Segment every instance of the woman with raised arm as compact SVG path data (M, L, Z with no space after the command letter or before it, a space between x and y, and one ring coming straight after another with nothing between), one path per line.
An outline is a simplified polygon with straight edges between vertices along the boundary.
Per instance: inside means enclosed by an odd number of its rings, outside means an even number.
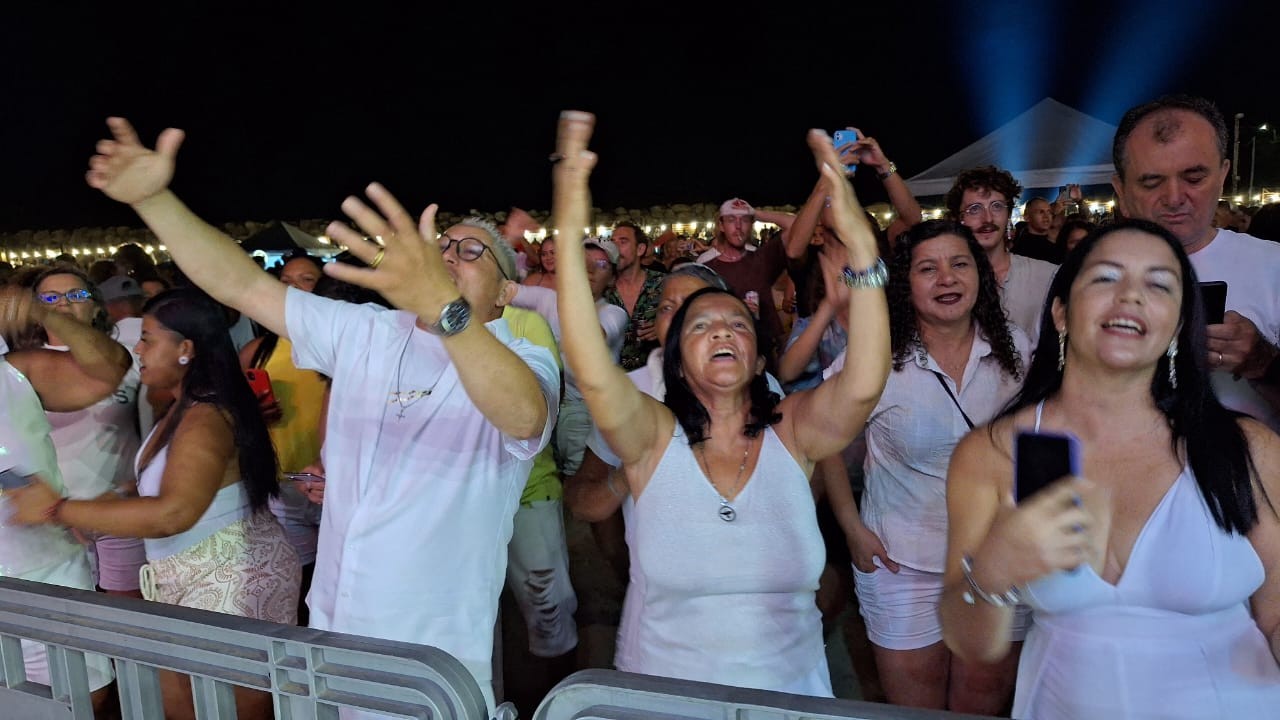
M147 561L141 572L144 599L294 625L301 572L297 556L267 508L268 497L277 493L275 455L257 402L243 377L226 328L223 309L196 288L170 290L149 300L144 309L142 337L137 348L143 385L170 393L175 399L144 442L136 460L139 497L102 496L96 499L68 500L50 483L37 482L14 493L15 519L28 524L53 523L85 532L144 538ZM189 680L168 672L160 681L168 717L188 717L192 711ZM237 690L241 717L270 716L271 695Z
M834 149L824 132L810 131L809 143L830 186L837 233L848 249L847 281L853 286L848 309L859 352L826 384L779 401L766 387L753 317L742 301L723 291L704 289L689 296L673 318L664 351L666 405L640 392L611 361L594 316L581 245L563 243L557 279L563 354L578 376L585 400L603 436L622 462L623 490L634 498L631 553L634 581L627 591L628 621L620 631L616 666L627 671L812 695L832 695L814 593L825 558L808 481L814 462L841 450L860 429L883 387L888 370L888 320L883 288L886 273L850 185L840 174ZM564 229L588 226L590 203L587 181L596 157L586 149L595 118L569 111L561 116L555 173L554 225Z
M1040 328L1040 340L1023 388L1010 407L989 424L968 435L954 450L948 476L949 531L946 584L940 610L945 642L958 656L994 662L1009 652L1014 600L1023 600L1035 613L1020 659L1013 715L1022 718L1272 718L1280 704L1280 522L1274 503L1280 496L1280 440L1262 424L1224 409L1209 387L1205 317L1192 267L1179 241L1165 229L1144 221L1126 221L1092 233L1065 259L1052 284ZM1081 478L1066 478L1014 503L1014 438L1021 431L1069 433L1079 439Z

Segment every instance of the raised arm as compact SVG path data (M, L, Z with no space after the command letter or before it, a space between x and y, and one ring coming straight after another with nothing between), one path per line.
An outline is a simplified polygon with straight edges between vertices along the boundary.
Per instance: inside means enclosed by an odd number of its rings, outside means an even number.
M883 391L890 367L890 346L887 308L882 275L878 282L855 281L863 287L851 288L847 307L849 338L844 368L813 390L793 394L784 400L783 421L791 417L791 434L800 453L812 462L841 451L861 430ZM831 200L832 229L845 247L849 266L854 274L884 270L878 255L875 236L848 180L844 175L830 138L822 130L810 130L808 141L826 183Z
M286 287L259 268L233 239L193 214L168 188L174 172L176 154L184 138L182 130L166 129L159 137L154 151L142 145L133 127L124 118L109 118L107 122L114 139L99 141L87 175L89 185L100 190L113 199L130 205L167 248L177 265L191 281L218 301L241 312L281 336L288 338L284 307Z
M889 160L875 138L865 136L858 130L859 140L852 145L851 152L857 157L859 164L871 168L882 182L890 203L897 215L888 230L888 235L891 240L903 231L922 221L922 211L918 202L893 163Z
M38 349L8 353L6 360L25 375L47 411L67 412L81 409L97 402L115 391L133 362L128 350L105 334L65 314L49 311L37 301L29 290L15 287L0 288L0 332L11 337L15 331L33 324L41 324L61 339L68 347L68 352Z
M782 383L790 383L801 377L809 363L819 348L823 335L834 316L835 310L829 296L823 299L808 320L806 325L799 335L784 351L778 362L778 380Z
M638 390L611 356L594 304L585 267L585 253L582 243L566 235L558 245L556 281L561 332L561 350L566 363L572 370L594 422L624 465L632 465L645 458L659 438L659 419L662 406ZM597 158L587 147L594 125L594 117L587 113L566 110L560 117L556 152L560 159L554 167L553 223L563 234L588 225L591 206L588 181Z
M377 212L353 196L343 202L342 209L369 236L384 238L382 248L341 223L331 223L327 229L329 235L370 266L365 269L334 262L323 267L327 275L380 292L391 304L417 315L419 326L435 326L445 306L464 296L477 314L482 313L483 291L476 290L473 297L467 297L449 274L436 239L435 216L438 207L432 203L424 212L419 226L387 189L374 182L365 191L378 208ZM551 411L537 376L528 364L503 344L477 319L456 334L441 338L468 396L485 417L506 435L524 440L542 434ZM505 303L515 292L515 283L504 281L500 300Z
M826 184L821 176L804 204L796 214L790 228L784 236L787 258L794 260L803 258L810 244L826 202Z

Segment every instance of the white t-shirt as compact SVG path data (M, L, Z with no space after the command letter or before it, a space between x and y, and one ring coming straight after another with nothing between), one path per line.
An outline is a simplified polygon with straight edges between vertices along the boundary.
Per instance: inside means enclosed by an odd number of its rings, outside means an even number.
M142 317L125 317L115 323L114 338L128 349L133 356L135 369L140 362L135 349L141 337L142 327ZM150 404L146 399L146 386L139 387L137 404L140 437L145 437L149 434L155 423L154 413Z
M1039 336L1041 317L1051 284L1059 266L1048 262L1015 254L1010 254L1010 269L1000 289L1001 301L1010 322L1022 330L1030 341L1030 347L1035 348Z
M1221 228L1215 237L1207 246L1189 256L1199 282L1214 281L1227 281L1226 309L1238 313L1253 322L1262 336L1273 345L1280 341L1280 244ZM1249 415L1268 425L1273 431L1280 432L1280 412L1255 391L1248 379L1236 380L1230 372L1218 371L1212 373L1212 386L1224 406Z
M456 657L473 673L489 702L493 702L490 661L499 594L503 586L513 519L535 455L546 445L555 422L560 392L558 363L548 350L512 336L504 319L493 320L484 327L528 365L537 377L549 410L542 435L525 440L504 435L480 413L466 392L440 338L415 327L414 314L331 300L289 288L286 297L286 322L296 368L318 371L333 378L322 458L328 475L312 588L308 597L312 627L437 646ZM403 402L404 393L429 390L430 394Z
M520 285L512 302L514 306L535 311L544 317L550 326L558 346L561 346L561 326L558 314L556 291L550 288ZM626 310L601 299L595 301L597 313L612 358L616 364L619 360L629 322ZM563 363L564 371L565 401L582 401L582 396L568 363Z
M57 450L59 465L68 497L89 500L119 487L132 486L135 480L132 464L140 443L138 424L138 400L140 385L139 361L131 354L133 363L115 392L92 406L74 412L47 412L51 438ZM66 346L45 346L49 349L67 351Z
M955 383L929 355L915 357L905 363L902 370L891 372L879 402L868 418L866 433L865 489L860 512L865 525L878 536L892 560L918 570L937 573L944 570L947 532L946 475L953 449L969 428L955 403L939 383L933 371L942 373L957 401L976 427L988 422L1018 391L1022 384L1004 372L979 329L975 335L958 394ZM1020 328L1009 326L1024 371L1029 365L1029 341ZM846 355L842 353L827 371L827 376L843 368Z

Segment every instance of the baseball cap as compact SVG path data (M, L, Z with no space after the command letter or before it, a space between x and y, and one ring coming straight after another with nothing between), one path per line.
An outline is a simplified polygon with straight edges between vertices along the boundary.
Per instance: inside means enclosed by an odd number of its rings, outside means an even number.
M107 279L98 286L105 302L124 299L131 297L144 297L144 293L137 282L131 277L118 275Z
M719 217L730 216L754 216L755 212L754 208L744 200L738 198L734 198L724 202L720 207L719 212Z
M583 243L584 247L593 247L602 250L606 255L612 265L616 266L620 257L618 248L614 242L603 238L590 237L585 239Z

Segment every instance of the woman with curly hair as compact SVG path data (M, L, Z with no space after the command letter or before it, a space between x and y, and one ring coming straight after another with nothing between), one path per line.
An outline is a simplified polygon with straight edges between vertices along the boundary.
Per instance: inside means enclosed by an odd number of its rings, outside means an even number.
M1018 391L1030 341L1004 314L993 269L970 230L957 222L937 220L917 224L900 236L893 253L887 290L893 367L880 401L869 417L866 430L867 454L860 527L852 534L856 590L888 701L895 704L989 714L1001 712L1011 692L1016 658L993 667L961 662L944 646L937 610L943 587L947 526L945 477L952 449L975 424L986 422Z

